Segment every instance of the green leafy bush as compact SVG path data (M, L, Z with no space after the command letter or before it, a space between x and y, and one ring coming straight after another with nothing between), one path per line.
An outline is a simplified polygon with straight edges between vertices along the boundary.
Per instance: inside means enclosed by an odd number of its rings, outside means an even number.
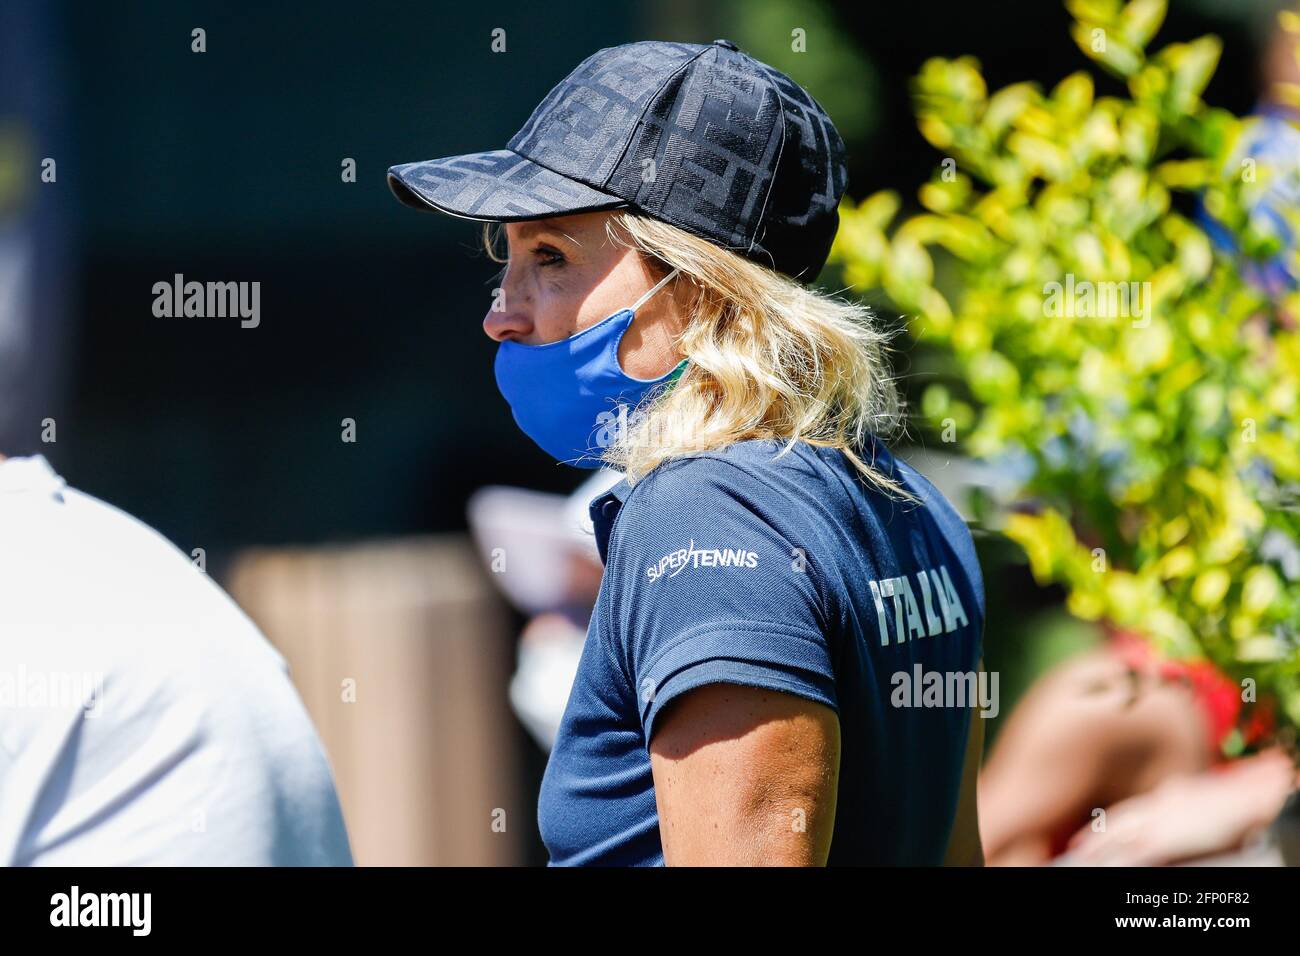
M1200 99L1220 56L1220 42L1212 36L1146 51L1165 15L1165 0L1078 0L1068 3L1077 45L1128 94L1099 97L1090 72L1074 72L1049 91L1024 82L990 93L972 57L926 61L914 85L920 131L943 156L918 198L925 211L897 222L900 199L887 191L845 206L833 258L853 287L881 288L904 313L930 377L920 401L919 426L1019 480L1017 499L996 510L987 499L975 503L982 520L995 523L1024 549L1037 580L1064 585L1072 614L1140 632L1171 657L1205 658L1277 702L1282 725L1300 725L1300 524L1296 491L1300 484L1300 294L1265 290L1247 279L1250 265L1283 255L1294 265L1276 222L1252 213L1286 169L1243 151L1261 119L1236 117ZM1210 242L1201 209L1232 237L1230 250ZM1277 214L1294 228L1298 210L1284 207Z

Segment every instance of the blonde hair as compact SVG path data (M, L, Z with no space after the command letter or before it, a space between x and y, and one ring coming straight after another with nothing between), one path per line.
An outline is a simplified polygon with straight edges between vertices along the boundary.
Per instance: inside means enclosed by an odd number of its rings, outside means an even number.
M906 489L865 462L857 453L870 433L887 437L899 427L903 408L884 358L889 336L877 328L869 308L807 287L775 271L678 228L634 213L616 212L605 225L611 241L638 250L660 275L679 269L668 290L690 287L689 299L680 307L687 318L676 347L689 362L679 378L651 393L605 451L604 462L623 471L632 484L668 460L714 450L751 438L789 442L776 456L787 454L797 442L840 449L865 480L881 489L911 499ZM492 223L484 229L484 244L494 261L503 261L495 251Z

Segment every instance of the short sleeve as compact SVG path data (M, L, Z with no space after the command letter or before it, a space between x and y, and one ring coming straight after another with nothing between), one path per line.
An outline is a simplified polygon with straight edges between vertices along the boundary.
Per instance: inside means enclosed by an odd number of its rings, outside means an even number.
M603 596L604 623L635 692L645 739L649 743L657 714L675 698L705 684L731 683L789 693L838 709L823 590L809 554L807 505L793 502L745 468L723 459L693 458L662 465L633 489L616 520L610 541Z

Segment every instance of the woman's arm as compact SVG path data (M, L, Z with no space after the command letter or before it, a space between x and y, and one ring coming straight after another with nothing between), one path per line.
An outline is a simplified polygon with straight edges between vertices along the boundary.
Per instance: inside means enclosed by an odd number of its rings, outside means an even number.
M840 753L839 717L830 707L795 695L734 684L709 684L689 691L667 705L656 721L649 747L666 865L825 865L830 847L835 815Z
M1074 865L1162 866L1239 850L1276 818L1297 781L1296 769L1283 751L1275 748L1202 773L1168 777L1153 789L1108 807L1105 830L1085 826L1072 838L1067 858Z

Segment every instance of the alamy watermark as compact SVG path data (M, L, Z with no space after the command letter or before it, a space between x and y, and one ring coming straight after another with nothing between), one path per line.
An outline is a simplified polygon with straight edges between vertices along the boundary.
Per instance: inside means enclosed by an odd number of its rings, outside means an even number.
M242 328L256 328L260 323L260 281L205 282L185 281L184 275L176 273L172 282L159 281L151 287L154 295L153 316L161 318L184 317L217 318L239 317Z
M83 893L78 885L72 885L68 893L55 893L50 899L50 925L56 927L117 927L130 928L133 936L149 936L151 931L151 892L96 893L90 892Z
M0 670L0 708L25 709L68 709L83 708L88 719L100 716L103 696L103 674L94 672L30 670L21 662L15 669Z
M897 671L890 676L893 689L890 696L890 704L897 708L937 708L954 709L979 708L981 717L985 719L995 718L999 712L999 674L995 671L925 671L920 663L916 663L910 671Z
M1132 319L1134 328L1142 328L1149 325L1151 316L1152 290L1150 281L1131 281L1127 282L1076 280L1074 275L1066 273L1065 282L1050 281L1044 285L1044 316L1051 318L1101 318L1105 319L1124 318Z

